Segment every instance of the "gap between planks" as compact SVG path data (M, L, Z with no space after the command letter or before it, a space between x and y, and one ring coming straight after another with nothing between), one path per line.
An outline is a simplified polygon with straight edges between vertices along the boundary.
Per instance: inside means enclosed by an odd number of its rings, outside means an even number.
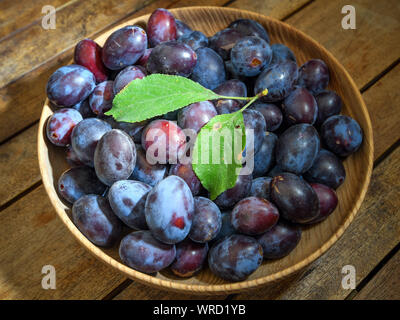
M382 270L392 257L393 258L399 251L400 253L400 241L369 273L356 287L345 299L347 300L351 300L357 295L361 293L363 289L370 281L374 279L378 272Z

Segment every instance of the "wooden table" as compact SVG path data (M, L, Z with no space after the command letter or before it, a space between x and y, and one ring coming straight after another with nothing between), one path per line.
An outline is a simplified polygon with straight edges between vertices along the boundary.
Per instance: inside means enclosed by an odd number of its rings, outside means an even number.
M77 243L57 217L42 186L37 162L36 139L39 118L45 97L45 85L50 74L70 60L74 46L78 41L86 37L92 38L124 19L149 13L159 7L170 8L194 5L226 6L247 9L283 20L313 37L334 54L350 73L361 91L370 113L374 130L375 156L374 171L367 196L356 218L345 233L330 250L301 273L274 286L235 295L210 298L231 299L400 299L400 150L399 146L400 128L400 40L400 1L351 0L357 15L355 30L345 30L341 28L342 8L349 1L341 0L173 0L85 0L30 0L26 1L0 0L0 243L0 299L191 299L197 296L182 295L153 289L127 279L96 260ZM41 285L43 265L53 265L56 270L56 290L44 290ZM42 8L45 4L56 7L56 30L42 29ZM342 267L346 265L354 265L356 272L356 289L342 289Z

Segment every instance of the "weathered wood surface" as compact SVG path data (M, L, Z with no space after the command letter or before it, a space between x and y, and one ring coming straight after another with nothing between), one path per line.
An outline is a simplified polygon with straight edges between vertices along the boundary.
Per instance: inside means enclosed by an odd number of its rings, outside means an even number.
M27 4L5 0L0 2L0 38L2 59L0 63L0 141L11 139L0 146L0 207L40 181L37 165L36 140L37 121L45 98L44 87L48 77L57 68L70 60L74 44L84 37L93 37L118 21L148 13L159 7L171 8L192 5L223 5L228 2L219 0L201 1L108 1L37 1ZM125 278L95 260L75 241L55 215L42 186L38 186L0 212L0 269L0 299L25 298L109 298L124 299L189 299L193 297L156 290L134 282L124 287ZM358 216L337 244L303 274L297 275L271 288L236 296L236 298L327 298L342 299L350 293L340 288L341 270L343 263L355 265L358 284L399 241L398 190L399 150L397 149L376 168L370 189ZM400 28L400 3L395 0L380 2L369 0L357 0L352 3L357 9L357 30L342 30L340 23L342 16L340 11L346 1L318 0L310 3L304 0L264 1L236 0L228 6L254 11L281 19L289 16L287 22L310 35L334 54L346 67L361 89L400 57L400 45L396 38ZM374 130L375 158L379 157L400 138L398 98L399 65L372 85L363 95L370 113ZM398 254L354 297L359 298L399 298L398 283L392 278L398 277ZM45 4L54 5L57 9L57 30L40 31L41 8ZM57 271L57 290L42 290L40 283L42 278L41 269L44 264L53 264Z
M367 284L354 298L356 300L398 300L400 296L400 253L399 250Z
M342 7L350 3L345 0L316 0L289 18L286 22L308 34L329 50L345 67L360 88L373 79L400 57L400 43L397 36L400 31L400 2L396 0L377 1L371 0L353 0L350 4L356 8L356 30L344 30L341 25L341 21L344 16L341 12Z

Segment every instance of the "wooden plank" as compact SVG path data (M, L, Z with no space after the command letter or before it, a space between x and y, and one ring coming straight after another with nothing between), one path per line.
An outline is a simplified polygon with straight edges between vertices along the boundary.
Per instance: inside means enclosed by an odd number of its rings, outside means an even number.
M400 32L400 2L396 0L377 1L373 0L355 0L350 2L356 8L356 30L344 30L341 26L341 21L344 16L341 12L342 7L349 4L347 0L332 1L328 0L318 0L310 4L288 19L286 22L308 34L324 46L344 65L360 88L389 66L400 57L400 43L397 36Z
M182 294L164 290L158 290L136 282L132 282L129 286L112 299L117 300L172 300L170 299L177 300L221 300L227 297L222 295L216 296L206 296L186 294Z
M342 288L341 283L343 276L341 272L343 265L353 265L356 270L356 281L357 285L371 271L400 240L400 213L398 209L400 205L400 187L397 172L400 172L400 148L398 148L374 170L368 192L360 210L355 219L343 235L331 249L309 267L302 277L295 281L286 283L278 292L274 291L270 295L269 287L255 291L238 295L236 299L344 299L351 291Z
M93 0L89 1L72 1L67 5L58 10L56 16L56 29L52 30L46 30L42 28L41 20L37 21L29 27L0 42L0 55L2 59L0 63L0 68L2 72L0 76L0 87L4 86L8 83L14 81L41 64L53 58L64 51L73 47L81 39L94 34L109 27L117 21L154 2L154 0L148 0L144 1L138 0L123 1L119 0L104 1L100 0ZM200 4L200 1L195 2L189 1L158 1L157 7L186 6ZM219 6L228 0L218 1L202 1L203 5L214 4ZM36 46L40 43L40 51ZM60 45L60 39L62 39L62 45ZM147 9L146 12L152 12Z
M400 117L399 113L400 97L400 93L398 89L400 81L400 65L398 65L377 82L362 95L369 111L373 128L374 137L374 158L376 159L382 155L386 151L388 147L394 144L400 137L400 128L399 123Z
M400 251L398 251L383 267L367 284L354 298L356 300L400 300Z
M148 4L153 0L133 0L129 1L113 0L108 1L94 0L89 1L80 1L74 2L58 11L56 17L56 29L48 30L43 29L41 23L37 23L8 39L1 40L0 53L1 58L0 65L2 72L0 76L0 87L19 78L23 75L36 67L61 53L67 49L73 47L79 40L100 30L106 28L116 21L141 8Z
M38 164L37 149L37 135L38 125L35 125L6 143L0 146L0 206L41 180Z
M238 0L229 5L230 7L247 10L256 12L264 15L273 17L277 19L282 19L294 12L306 4L310 2L310 0L303 0L281 1L276 1L254 0Z
M42 12L42 8L47 5L51 5L57 10L61 6L65 6L72 2L78 0L44 0L26 1L4 0L0 2L0 40L4 37L8 37L19 31L21 28L25 28L36 21L40 19L45 15Z
M110 288L118 286L125 279L120 274L114 271L109 267L101 263L88 252L73 238L68 230L57 217L48 198L43 186L36 189L0 213L0 259L1 263L0 278L0 299L96 299L101 298L107 294ZM45 290L41 288L42 275L41 270L44 265L54 265L56 273L56 290Z

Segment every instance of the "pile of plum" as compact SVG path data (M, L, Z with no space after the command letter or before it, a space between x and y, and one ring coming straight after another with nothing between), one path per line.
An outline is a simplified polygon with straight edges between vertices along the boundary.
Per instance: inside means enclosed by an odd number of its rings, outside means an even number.
M169 267L176 276L189 277L201 269L206 262L214 274L228 281L241 281L255 271L265 259L279 259L289 254L301 240L301 226L321 222L335 210L338 200L335 190L344 182L346 174L342 161L359 148L362 142L362 131L356 120L341 114L342 98L327 88L330 79L327 65L319 59L313 59L298 67L294 53L284 44L271 44L267 30L257 22L247 19L236 20L225 29L208 38L201 31L195 31L164 9L158 9L150 16L146 31L138 26L127 26L113 32L102 47L90 39L80 40L75 49L74 64L61 67L52 74L47 85L47 95L55 111L47 123L47 138L56 146L66 147L66 157L71 166L58 180L58 192L72 207L72 221L90 241L99 246L109 247L119 243L119 253L123 263L141 272L154 273ZM113 97L132 81L155 73L185 76L223 96L244 97L249 92L256 94L268 87L269 93L244 112L245 128L254 130L254 170L252 175L239 175L235 186L221 194L212 202L190 164L174 163L187 141L183 129L191 128L197 132L215 115L238 111L245 101L224 99L194 103L176 112L138 123L118 122L103 113L111 109ZM155 138L165 138L167 163L150 164L146 154Z

